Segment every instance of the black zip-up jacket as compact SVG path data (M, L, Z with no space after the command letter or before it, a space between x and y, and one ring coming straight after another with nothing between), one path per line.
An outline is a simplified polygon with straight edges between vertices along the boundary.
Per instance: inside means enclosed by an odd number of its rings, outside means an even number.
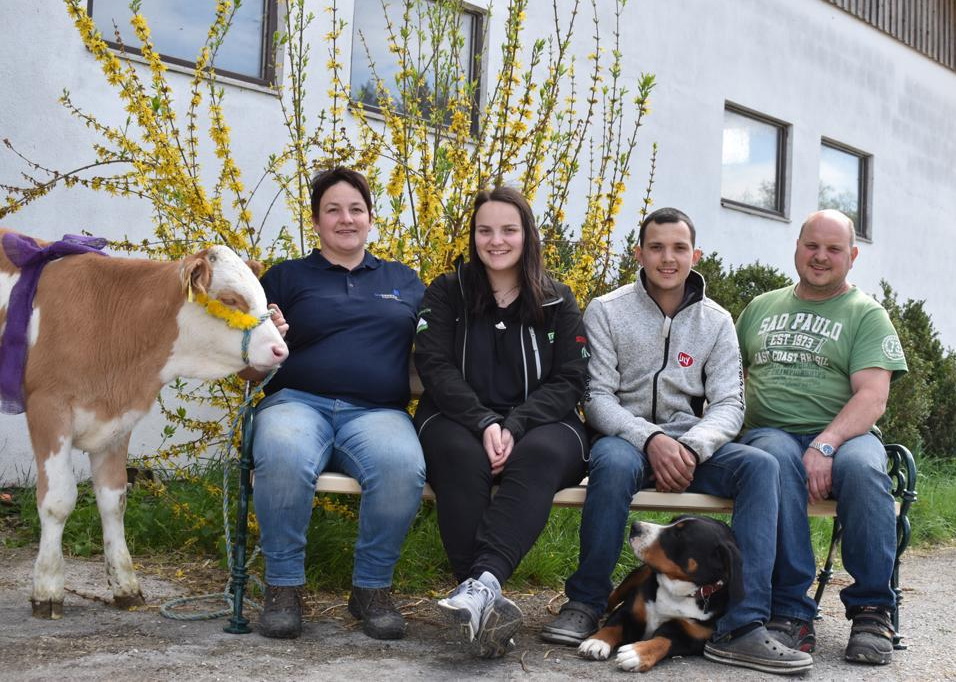
M458 272L442 274L433 281L424 294L415 341L414 361L424 388L415 416L415 425L420 434L430 418L440 412L469 429L480 438L489 424L498 423L511 432L516 442L531 428L563 420L572 415L586 388L588 355L584 326L579 308L570 289L564 284L551 280L553 295L547 295L543 304L545 319L543 324L531 326L522 324L521 338L524 361L525 400L506 415L500 414L482 404L467 380L466 363L469 318L464 289L461 282L459 265Z

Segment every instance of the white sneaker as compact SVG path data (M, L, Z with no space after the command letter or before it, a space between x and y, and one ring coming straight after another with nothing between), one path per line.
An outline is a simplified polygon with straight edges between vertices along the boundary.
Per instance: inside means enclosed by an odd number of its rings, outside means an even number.
M479 631L485 611L493 604L498 595L492 587L478 579L469 578L458 586L450 596L439 601L438 606L443 609L453 624L458 626L461 639L466 642L472 642ZM492 577L493 584L497 584L497 580ZM491 574L483 573L482 578Z
M499 658L515 648L513 636L520 628L522 624L522 613L517 605L512 601L502 596L498 596L484 612L480 628L477 634L478 655L483 658Z

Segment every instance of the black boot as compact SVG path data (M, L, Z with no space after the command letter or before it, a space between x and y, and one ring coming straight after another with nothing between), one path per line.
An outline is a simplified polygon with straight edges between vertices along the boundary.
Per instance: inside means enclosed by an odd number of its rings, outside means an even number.
M259 617L259 632L264 636L274 638L296 638L300 636L302 627L301 616L301 590L303 586L267 586L266 590L263 610Z
M348 605L350 613L356 618L363 621L363 631L370 637L377 639L400 639L404 637L406 628L406 623L403 617L391 601L390 594L390 588L364 588L353 586Z

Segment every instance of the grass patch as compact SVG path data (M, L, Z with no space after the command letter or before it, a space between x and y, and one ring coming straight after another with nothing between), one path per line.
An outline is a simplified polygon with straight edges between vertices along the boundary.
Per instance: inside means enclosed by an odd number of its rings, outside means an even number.
M918 454L916 458L917 464L917 499L912 505L909 515L912 531L912 543L916 545L935 545L952 543L956 537L956 459L941 459L923 456Z
M125 522L127 543L132 554L146 554L167 551L188 551L203 555L223 555L222 470L218 465L182 471L175 477L154 474L153 480L138 481L128 492ZM101 554L103 550L102 529L92 484L84 481L78 485L77 503L65 526L63 540L64 552L69 555L86 557ZM20 514L20 539L25 542L38 541L40 536L40 523L34 488L17 490L16 499Z
M222 471L217 464L176 476L137 483L130 491L126 516L127 538L132 554L187 551L207 557L214 556L225 566L225 544L222 523ZM314 589L345 591L350 587L360 497L348 495L317 496L308 538L306 563L307 583ZM547 587L559 590L577 565L580 509L555 507L538 541L519 566L509 585L519 589ZM950 543L956 538L956 461L918 456L918 499L911 509L912 545L921 546ZM395 589L408 593L426 593L447 589L452 583L451 570L439 537L434 502L424 502L409 532L395 574ZM77 507L67 523L64 535L64 552L81 557L102 553L102 535L92 487L87 483L80 485ZM39 540L39 523L33 489L12 489L13 502L3 510L9 518L12 509L19 517L15 533L7 534L4 542L22 544ZM829 519L811 518L811 536L818 563L822 563L829 545L832 524ZM629 548L623 546L614 578L616 582L637 564ZM666 513L634 513L630 518L665 523L674 515ZM234 506L238 485L233 474L229 492ZM256 539L256 525L252 519L250 551ZM234 511L230 511L230 532L234 523ZM253 570L262 571L261 557ZM729 522L727 515L715 516Z

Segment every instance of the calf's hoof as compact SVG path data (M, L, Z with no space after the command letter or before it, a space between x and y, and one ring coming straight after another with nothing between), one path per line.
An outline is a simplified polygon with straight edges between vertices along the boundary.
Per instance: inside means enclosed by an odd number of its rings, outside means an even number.
M31 597L32 611L32 617L53 620L62 619L63 601L45 600L36 600Z
M117 608L125 610L129 610L133 608L146 605L146 602L141 592L133 595L114 595L113 601L113 605Z

